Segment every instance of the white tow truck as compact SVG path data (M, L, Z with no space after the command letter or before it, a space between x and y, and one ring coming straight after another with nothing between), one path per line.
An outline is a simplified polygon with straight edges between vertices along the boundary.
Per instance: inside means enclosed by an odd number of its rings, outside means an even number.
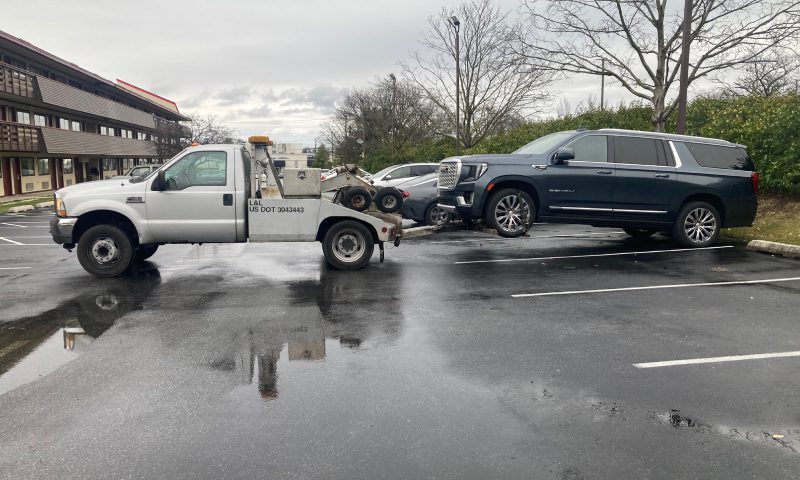
M119 276L134 262L142 261L152 256L160 245L189 243L294 242L320 241L326 261L334 268L348 270L361 268L370 262L376 243L383 261L385 241L398 244L402 234L401 217L395 213L401 209L403 198L401 192L393 188L375 188L364 176L365 172L353 164L337 167L338 174L325 180L321 180L321 170L313 168L284 169L282 180L268 152L270 138L256 135L243 145L200 145L187 148L149 175L130 179L116 179L78 184L61 189L54 193L56 215L51 221L50 232L54 241L69 250L76 249L79 262L87 272L99 277Z

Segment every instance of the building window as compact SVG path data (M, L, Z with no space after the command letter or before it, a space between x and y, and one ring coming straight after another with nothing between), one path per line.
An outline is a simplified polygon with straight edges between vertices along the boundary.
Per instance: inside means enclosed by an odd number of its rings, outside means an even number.
M20 170L21 176L35 176L34 165L34 158L20 158Z
M41 127L46 125L46 118L44 115L38 114L34 114L34 124Z
M116 136L115 128L113 127L108 127L107 130L107 135L110 136Z
M100 135L108 135L108 128L105 126L101 126L99 127L100 133Z
M113 158L106 158L102 159L102 166L104 171L113 171L117 170L117 159Z
M49 175L50 173L50 164L49 159L45 158L39 158L37 159L38 163L38 174L41 175Z
M70 122L68 119L60 118L58 120L59 129L70 130Z
M63 164L63 173L66 174L72 174L74 171L73 160L68 158L62 160Z
M72 121L71 124L71 129L72 131L81 132L82 130L82 126L81 122L77 121Z
M147 140L147 134L143 132L137 132L137 136L138 140Z
M31 123L30 118L30 112L18 111L16 112L17 122L18 123L30 124Z

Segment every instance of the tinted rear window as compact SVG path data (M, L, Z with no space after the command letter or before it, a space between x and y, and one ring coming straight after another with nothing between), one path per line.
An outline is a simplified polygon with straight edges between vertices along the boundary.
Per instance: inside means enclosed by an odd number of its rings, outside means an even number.
M656 140L647 138L627 137L614 137L615 163L659 166L659 158L658 145Z
M698 164L704 167L724 169L744 170L753 171L755 167L744 149L737 147L731 147L684 142L686 146L692 154Z

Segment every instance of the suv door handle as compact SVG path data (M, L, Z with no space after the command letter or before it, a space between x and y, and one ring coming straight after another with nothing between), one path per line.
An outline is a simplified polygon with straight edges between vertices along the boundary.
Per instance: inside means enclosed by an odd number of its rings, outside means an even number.
M232 206L233 204L233 195L229 193L225 193L224 195L223 193L223 206Z
M659 178L669 178L669 174L654 174L654 177Z
M596 172L597 174L608 175L614 173L610 170L597 170Z

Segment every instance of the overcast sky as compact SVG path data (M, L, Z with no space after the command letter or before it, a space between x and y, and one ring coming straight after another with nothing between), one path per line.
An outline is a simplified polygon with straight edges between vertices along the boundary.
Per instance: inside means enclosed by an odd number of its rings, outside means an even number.
M364 85L378 77L400 72L398 62L408 59L409 53L419 48L418 40L428 18L442 7L459 3L451 0L264 0L216 1L140 0L135 2L71 0L2 0L1 29L108 79L121 79L176 101L183 113L210 112L222 119L242 137L266 133L276 140L313 145L321 123L331 115L335 102L348 88ZM600 78L590 77L559 84L557 93L574 108L591 94L598 101ZM632 99L619 86L606 89L609 104ZM520 0L499 0L500 6L516 10ZM554 103L548 113L557 111Z

